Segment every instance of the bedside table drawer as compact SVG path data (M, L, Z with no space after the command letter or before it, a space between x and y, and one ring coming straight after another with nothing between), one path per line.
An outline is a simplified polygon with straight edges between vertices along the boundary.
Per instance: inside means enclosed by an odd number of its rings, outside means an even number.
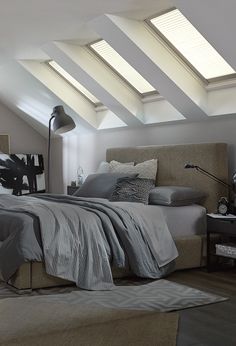
M234 221L235 220L216 219L208 217L207 224L207 231L210 232L214 232L224 234L224 233L229 234L235 235L236 237L236 220Z

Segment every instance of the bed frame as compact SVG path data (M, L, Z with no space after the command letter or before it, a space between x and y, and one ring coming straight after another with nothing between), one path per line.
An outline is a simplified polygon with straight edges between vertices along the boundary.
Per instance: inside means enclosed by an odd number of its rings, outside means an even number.
M184 163L191 162L200 166L216 175L218 177L226 182L228 181L228 161L227 144L223 143L204 143L200 144L194 144L163 146L132 147L114 148L107 149L106 156L107 161L116 160L122 162L127 162L134 161L138 163L153 158L158 158L159 166L157 180L157 184L161 186L169 185L198 187L197 188L206 192L208 196L203 205L207 208L208 212L212 212L216 211L217 201L222 196L227 196L228 192L225 187L193 170L184 170ZM37 263L36 262L23 264L8 283L13 286L19 289L31 289L71 284L70 282L50 276L46 272L43 263ZM183 269L200 267L204 265L206 251L205 236L188 236L175 239L176 246L179 252L179 256L176 261L176 269ZM114 277L126 276L130 273L121 271L113 271Z

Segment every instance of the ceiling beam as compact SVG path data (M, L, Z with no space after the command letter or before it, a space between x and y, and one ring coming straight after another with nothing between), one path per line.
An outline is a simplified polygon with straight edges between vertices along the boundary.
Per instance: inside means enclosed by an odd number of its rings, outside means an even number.
M104 39L128 62L155 88L159 91L161 95L173 105L185 118L196 120L207 118L207 93L203 85L175 55L171 53L164 43L155 36L147 27L143 22L128 19L112 15L103 15L89 22L90 26Z
M123 122L129 126L137 126L143 124L143 106L140 97L118 76L114 73L87 48L76 45L61 43L63 42L55 42L49 44L44 47L44 51L74 78L86 88L109 109L120 118Z
M18 62L38 80L52 92L68 106L74 111L82 124L91 129L95 129L98 127L95 109L94 107L83 95L78 92L54 71L48 66L44 63L41 63L37 61L27 60L22 60Z

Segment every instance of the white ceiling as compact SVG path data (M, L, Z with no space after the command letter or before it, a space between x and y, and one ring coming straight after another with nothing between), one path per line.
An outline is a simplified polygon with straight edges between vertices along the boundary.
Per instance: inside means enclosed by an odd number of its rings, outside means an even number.
M194 0L82 0L10 0L6 1L0 0L0 101L15 112L43 135L47 135L46 126L53 106L63 104L76 121L80 130L92 130L123 126L141 126L155 124L159 122L184 120L202 120L211 117L236 114L236 86L235 82L221 92L221 85L211 90L206 89L198 79L186 67L146 30L142 22L137 22L173 7L177 7L236 70L236 49L232 50L232 43L236 30L236 22L231 13L236 13L236 0L228 0L223 4L222 0L208 0L204 1ZM142 103L139 97L120 80L110 73L96 59L92 59L82 46L99 38L103 38L139 72L163 96L151 103ZM76 96L75 91L54 75L38 62L49 58L55 60L107 106L97 114L86 101Z
M159 1L155 0L87 0L23 0L0 0L0 57L4 56L3 61L7 58L24 59L44 59L45 55L41 50L42 46L49 42L58 40L62 41L66 40L86 43L100 37L88 27L87 23L92 19L105 13L121 15L125 15L131 18L142 19L158 11L171 6L171 1L167 0L163 0Z

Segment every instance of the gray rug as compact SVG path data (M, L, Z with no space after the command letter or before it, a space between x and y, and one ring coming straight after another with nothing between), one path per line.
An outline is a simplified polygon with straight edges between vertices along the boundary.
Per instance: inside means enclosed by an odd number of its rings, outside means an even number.
M149 283L143 283L138 285L137 282L132 285L128 281L128 285L122 286L117 286L113 291L89 291L81 290L75 287L68 287L36 290L30 293L26 292L24 293L37 299L37 301L56 303L64 302L71 304L75 304L98 307L101 306L111 308L157 311L163 312L179 310L209 304L225 301L227 298L212 294L162 279L160 280ZM0 299L12 297L15 298L21 296L13 291L3 283L0 283Z

